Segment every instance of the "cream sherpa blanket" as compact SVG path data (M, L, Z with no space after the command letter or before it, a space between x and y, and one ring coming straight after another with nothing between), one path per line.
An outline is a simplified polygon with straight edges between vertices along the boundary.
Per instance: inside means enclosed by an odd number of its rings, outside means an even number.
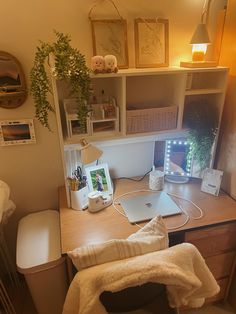
M124 260L115 261L99 265L85 269L77 273L71 284L67 294L64 306L63 314L103 314L108 313L98 298L103 291L119 291L125 288L133 286L141 285L148 282L156 282L166 284L169 302L172 307L179 307L183 305L187 305L191 307L200 307L204 302L205 298L213 296L219 292L219 287L196 247L191 244L183 243L164 250L149 253L139 256L132 257Z
M160 250L167 248L169 244L167 229L161 216L158 216L154 218L142 228L135 233L131 235L126 239L114 239L100 243L92 244L82 247L77 248L67 253L72 260L75 267L79 270L92 266L109 262L119 260Z
M0 180L0 222L2 223L6 223L8 218L12 214L16 207L12 200L9 199L10 195L10 189L8 185L3 181Z

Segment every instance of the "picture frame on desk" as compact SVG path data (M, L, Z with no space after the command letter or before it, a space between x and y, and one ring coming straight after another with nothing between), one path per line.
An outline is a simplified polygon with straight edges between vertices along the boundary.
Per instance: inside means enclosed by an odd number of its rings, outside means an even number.
M88 167L85 168L89 190L91 192L104 192L109 194L113 194L113 190L110 176L108 166L108 164L104 163L103 164L99 164L94 166Z

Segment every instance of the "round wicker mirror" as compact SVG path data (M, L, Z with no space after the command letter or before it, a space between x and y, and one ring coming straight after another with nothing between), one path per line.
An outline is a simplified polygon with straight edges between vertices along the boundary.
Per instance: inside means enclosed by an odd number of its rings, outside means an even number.
M15 57L10 54L6 52L0 51L0 107L7 108L14 108L18 107L22 105L26 99L27 95L26 88L25 77L20 63Z

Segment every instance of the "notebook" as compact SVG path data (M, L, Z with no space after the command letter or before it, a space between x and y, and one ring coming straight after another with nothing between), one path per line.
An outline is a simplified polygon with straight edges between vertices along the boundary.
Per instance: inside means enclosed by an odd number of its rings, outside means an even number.
M183 213L182 211L167 193L162 191L160 192L159 191L152 193L143 195L135 196L131 198L125 199L120 200L120 204L121 204L128 219L130 223L134 223L149 220L153 218L158 215L160 215L163 217L174 215Z

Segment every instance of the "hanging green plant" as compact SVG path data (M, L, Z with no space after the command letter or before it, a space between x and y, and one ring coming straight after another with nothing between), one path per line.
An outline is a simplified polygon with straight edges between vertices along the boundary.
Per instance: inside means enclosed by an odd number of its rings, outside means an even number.
M72 48L70 44L71 40L69 36L58 32L54 31L57 38L56 42L52 43L47 43L40 41L40 46L38 47L35 55L34 64L30 74L31 85L30 90L35 102L36 117L42 125L46 127L50 130L48 119L49 112L54 112L54 108L48 100L48 94L52 92L52 88L50 75L54 75L56 79L66 81L70 87L70 95L77 100L78 108L78 120L80 121L82 128L85 128L86 120L89 110L88 105L88 101L90 93L90 75L89 77L90 70L86 65L85 58L76 48ZM48 74L47 68L51 69L51 74ZM50 57L54 64L50 66Z
M211 159L211 152L214 141L217 133L218 127L218 122L219 116L218 111L215 104L211 103L208 103L204 100L199 100L188 103L185 109L184 118L184 125L189 129L187 137L188 141L192 143L192 155L199 167L200 171L208 167Z

